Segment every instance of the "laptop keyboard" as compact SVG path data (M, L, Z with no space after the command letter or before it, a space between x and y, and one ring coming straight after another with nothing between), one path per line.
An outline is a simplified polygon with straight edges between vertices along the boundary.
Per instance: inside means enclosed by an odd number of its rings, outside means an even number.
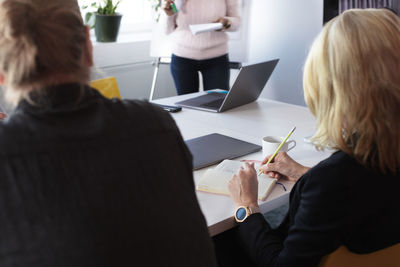
M224 98L220 98L222 99L218 99L204 104L202 106L213 108L219 108L222 104L224 100Z

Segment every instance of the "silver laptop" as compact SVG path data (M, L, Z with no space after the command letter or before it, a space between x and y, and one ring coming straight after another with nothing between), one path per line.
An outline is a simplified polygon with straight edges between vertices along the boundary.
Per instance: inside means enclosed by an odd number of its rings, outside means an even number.
M237 77L231 89L227 92L207 92L203 95L175 103L177 105L182 107L214 112L221 112L240 106L253 102L258 98L266 84L277 64L279 59L273 60L256 64L245 66L241 68Z

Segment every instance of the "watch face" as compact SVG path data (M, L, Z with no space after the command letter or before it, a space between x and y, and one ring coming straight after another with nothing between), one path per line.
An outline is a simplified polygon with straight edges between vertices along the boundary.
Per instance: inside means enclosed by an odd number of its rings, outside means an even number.
M236 212L236 216L237 220L241 221L245 219L247 214L247 212L245 208L241 207L239 208L238 208Z

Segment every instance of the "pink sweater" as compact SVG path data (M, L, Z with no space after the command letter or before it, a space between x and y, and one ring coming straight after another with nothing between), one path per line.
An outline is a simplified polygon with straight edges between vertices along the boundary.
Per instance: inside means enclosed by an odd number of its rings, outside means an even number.
M223 31L217 31L202 33L194 36L190 31L189 24L199 24L215 22L219 17L224 17L230 20L231 26L227 31L234 31L238 29L240 25L240 17L238 11L238 0L175 0L179 10L177 14L166 18L166 30L167 34L171 34L172 42L172 52L176 55L182 57L199 60L217 57L228 53L228 35Z

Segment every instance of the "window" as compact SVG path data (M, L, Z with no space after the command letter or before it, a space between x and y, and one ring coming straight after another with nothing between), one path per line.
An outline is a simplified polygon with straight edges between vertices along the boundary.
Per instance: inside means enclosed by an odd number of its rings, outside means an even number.
M123 14L120 32L123 33L127 33L139 31L151 31L153 17L152 15L151 2L148 0L122 0L119 6L116 11ZM96 0L78 0L79 6L89 5ZM86 11L81 9L83 16L85 13L94 10L89 7ZM100 3L104 0L98 0L96 2Z

